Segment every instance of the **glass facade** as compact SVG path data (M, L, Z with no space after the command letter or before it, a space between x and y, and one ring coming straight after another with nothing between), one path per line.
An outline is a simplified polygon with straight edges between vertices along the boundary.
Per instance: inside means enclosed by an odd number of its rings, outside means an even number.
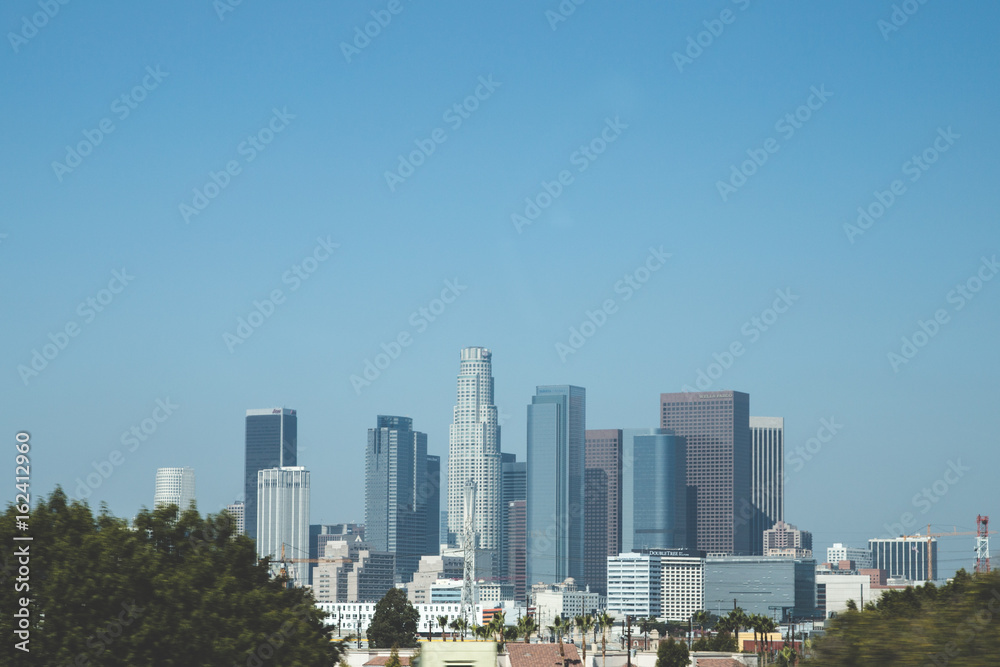
M688 534L687 522L688 516L686 474L686 447L685 438L662 432L648 435L636 435L633 439L634 464L632 468L633 498L632 522L633 526L632 549L669 549L686 547Z
M578 582L584 582L584 523L585 419L585 388L566 385L556 386L538 386L527 411L527 579L532 584L539 583L556 584L571 576Z
M585 539L584 548L585 570L585 582L594 591L603 595L607 594L607 557L617 555L621 550L622 429L586 430L585 443Z
M783 438L784 430L783 418L767 417L750 417L751 445L751 508L741 508L738 513L741 520L747 520L746 515L750 513L752 549L754 554L763 554L765 548L762 541L763 533L784 519L784 442Z
M369 429L366 453L365 513L366 519L365 530L366 540L375 551L393 553L396 557L395 565L397 582L407 583L417 568L421 555L437 554L438 544L431 545L434 532L429 526L437 526L437 506L431 511L428 505L439 492L428 471L428 457L426 453L426 434L412 431L412 418L378 415L377 428ZM440 459L436 457L436 474L440 476Z
M257 488L258 472L267 469L297 465L297 416L295 410L280 408L246 410L245 437L244 523L247 535L253 538L257 538Z
M754 556L731 556L706 559L704 573L705 590L704 605L707 610L723 616L736 605L740 607L748 614L761 614L773 619L787 622L790 618L801 619L817 617L816 597L815 560Z
M900 577L913 582L928 580L928 556L933 562L933 570L930 580L937 580L937 541L933 538L928 542L927 538L919 539L890 538L868 540L873 568L886 570L889 577Z

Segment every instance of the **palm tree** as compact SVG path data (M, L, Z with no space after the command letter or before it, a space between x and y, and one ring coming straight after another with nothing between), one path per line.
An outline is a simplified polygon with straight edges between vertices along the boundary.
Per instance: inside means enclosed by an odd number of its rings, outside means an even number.
M533 616L526 615L518 618L517 629L520 635L524 637L524 643L530 643L530 638L532 634L538 630L538 626L535 621Z
M766 616L760 615L761 623L761 627L762 639L765 644L767 652L770 653L770 642L766 639L770 633L777 631L777 625L773 619Z
M445 636L445 630L448 624L448 617L444 615L436 616L436 620L439 625L441 629L441 635L442 641L446 641Z
M700 635L704 635L704 627L710 619L710 613L706 610L699 610L692 615L692 621L699 626Z
M588 614L575 617L575 623L581 634L582 667L587 667L586 649L587 639L587 635L594 626L594 618Z
M606 651L607 631L613 627L616 619L605 612L604 612L598 616L597 622L602 632L602 667L606 667Z
M465 636L469 628L469 622L464 618L459 617L456 621L458 625L458 628L461 633L461 639L464 643Z
M452 642L457 641L456 636L462 627L461 622L462 619L456 617L449 623L449 627L452 631Z
M504 612L501 611L494 614L487 626L489 633L493 635L495 639L500 644L500 648L502 652L505 637L504 636L504 632L506 625Z
M557 615L554 619L553 624L547 627L558 639L560 656L564 658L565 656L563 641L563 636L566 630L567 624L563 620L561 616Z

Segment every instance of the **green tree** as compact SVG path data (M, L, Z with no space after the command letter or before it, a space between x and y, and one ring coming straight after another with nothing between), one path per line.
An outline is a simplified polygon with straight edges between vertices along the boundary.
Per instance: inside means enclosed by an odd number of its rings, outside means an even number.
M689 654L687 646L682 642L675 641L672 637L665 641L661 640L658 647L657 654L656 667L687 667L689 660Z
M113 667L131 665L242 665L266 659L272 664L327 666L337 661L340 642L330 642L323 614L306 588L289 589L271 577L268 559L258 560L252 539L235 533L232 518L225 513L202 518L194 508L181 512L174 506L139 511L132 525L103 509L96 517L86 503L70 501L60 487L39 500L29 516L30 531L17 530L17 514L11 505L0 518L0 540L7 545L22 545L12 538L29 534L30 576L24 591L15 591L16 570L3 568L12 564L8 549L0 557L0 628L7 639L0 650L0 664L41 665L87 664ZM29 597L30 652L17 651L14 612L21 597Z
M649 648L649 641L648 636L650 631L656 627L657 621L653 616L648 618L640 618L637 622L637 626L640 632L644 635L645 643L645 647Z
M461 633L461 639L464 643L465 638L465 634L468 629L468 622L466 619L459 617L452 621L450 627L460 633Z
M441 615L436 617L436 620L439 625L441 629L441 635L442 641L446 641L445 635L445 631L448 625L449 620L446 615Z
M367 631L369 646L376 648L388 648L394 645L404 648L411 648L417 646L417 639L416 635L419 618L419 613L408 600L404 591L398 588L391 588L376 605L374 614Z
M557 615L554 619L553 624L547 627L551 633L558 638L559 649L561 657L565 658L565 654L563 640L563 636L567 630L568 623L564 621L560 615Z
M397 645L393 645L388 658L385 664L385 667L402 667L402 665L399 654L399 648Z

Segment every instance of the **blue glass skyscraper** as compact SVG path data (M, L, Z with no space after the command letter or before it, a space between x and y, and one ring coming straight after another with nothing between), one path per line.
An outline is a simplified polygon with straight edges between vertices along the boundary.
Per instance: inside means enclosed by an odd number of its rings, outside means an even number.
M554 386L539 386L527 410L527 515L526 519L527 583L558 583L571 576L579 583L584 583L584 473L585 467L586 397L585 388L567 385Z
M295 410L280 408L246 410L245 439L244 525L247 536L257 539L257 492L258 472L267 469L297 466L297 416Z

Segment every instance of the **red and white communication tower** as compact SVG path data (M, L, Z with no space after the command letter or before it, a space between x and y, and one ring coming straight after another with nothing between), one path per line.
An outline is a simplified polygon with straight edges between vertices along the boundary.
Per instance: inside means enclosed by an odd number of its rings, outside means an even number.
M988 573L990 570L989 537L988 524L989 516L977 515L977 531L976 552L977 556L975 570L976 573Z

